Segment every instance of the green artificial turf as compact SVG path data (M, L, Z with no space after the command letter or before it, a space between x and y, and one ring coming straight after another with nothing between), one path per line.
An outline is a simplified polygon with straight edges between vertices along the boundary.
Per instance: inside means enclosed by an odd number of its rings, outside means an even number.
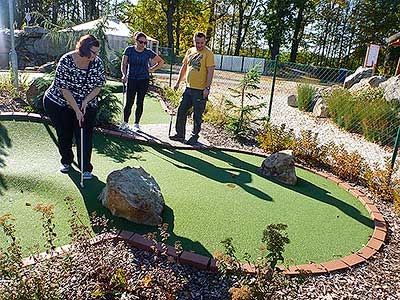
M257 170L262 161L261 157L224 151L173 150L141 145L135 142L110 137L100 134L95 134L93 151L94 179L86 182L84 190L79 188L79 174L76 167L67 175L59 173L59 157L54 140L54 131L52 127L41 123L2 120L0 124L0 214L9 212L16 216L16 227L26 255L34 244L44 244L39 213L33 212L32 207L38 203L51 203L55 205L55 221L60 245L68 243L69 228L67 221L70 215L62 199L69 196L75 200L83 221L88 222L88 217L92 212L109 217L112 225L119 229L132 230L142 233L156 231L154 227L137 225L120 218L112 217L96 198L105 185L107 175L112 171L127 166L141 166L154 177L160 186L166 205L163 215L165 221L169 223L171 236L169 243L180 240L185 250L192 250L204 255L212 255L216 249L222 249L221 240L232 237L241 257L245 251L255 256L261 243L262 231L270 223L284 223L288 225L288 234L291 241L284 254L287 264L327 261L348 255L362 247L368 240L373 231L373 223L360 202L347 192L331 182L297 167L298 184L293 187L277 183L259 176ZM0 233L0 246L5 247L5 241Z

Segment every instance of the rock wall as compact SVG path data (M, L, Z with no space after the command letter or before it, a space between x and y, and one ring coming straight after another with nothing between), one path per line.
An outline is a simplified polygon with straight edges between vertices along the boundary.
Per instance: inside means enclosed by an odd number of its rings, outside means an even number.
M46 35L49 31L41 27L35 26L28 26L21 30L15 30L15 45L18 57L18 69L24 69L28 67L35 67L54 60L66 51L65 50L55 45ZM11 39L10 30L0 30L0 69L9 69L9 54L11 46Z

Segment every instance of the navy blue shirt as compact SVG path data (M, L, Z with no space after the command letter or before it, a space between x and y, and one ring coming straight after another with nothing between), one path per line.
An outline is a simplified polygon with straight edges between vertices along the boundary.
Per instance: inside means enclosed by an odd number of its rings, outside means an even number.
M148 69L150 68L150 60L154 58L157 54L153 51L145 48L143 52L137 52L134 46L129 46L124 50L124 55L128 56L128 79L146 79L150 78Z

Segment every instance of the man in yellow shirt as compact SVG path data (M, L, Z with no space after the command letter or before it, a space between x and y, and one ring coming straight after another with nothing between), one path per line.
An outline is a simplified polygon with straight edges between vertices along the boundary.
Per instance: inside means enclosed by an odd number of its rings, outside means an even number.
M190 108L193 107L193 128L191 136L186 143L192 145L196 144L201 130L202 116L206 106L206 102L210 93L210 88L212 81L215 67L214 56L213 52L206 46L206 35L202 32L196 32L193 38L195 47L190 48L186 53L179 74L178 79L174 87L175 92L178 88L180 83L186 75L186 87L179 105L177 114L176 125L175 124L176 133L174 136L170 136L170 139L177 141L184 142L187 117Z

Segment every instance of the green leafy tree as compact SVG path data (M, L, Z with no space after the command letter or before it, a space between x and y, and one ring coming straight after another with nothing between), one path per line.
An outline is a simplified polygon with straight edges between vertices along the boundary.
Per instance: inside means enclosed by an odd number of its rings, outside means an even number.
M271 56L274 59L279 53L282 45L288 37L289 30L292 24L294 9L293 1L285 0L270 0L264 2L258 14L258 17L262 24L264 29L264 38L267 40Z

